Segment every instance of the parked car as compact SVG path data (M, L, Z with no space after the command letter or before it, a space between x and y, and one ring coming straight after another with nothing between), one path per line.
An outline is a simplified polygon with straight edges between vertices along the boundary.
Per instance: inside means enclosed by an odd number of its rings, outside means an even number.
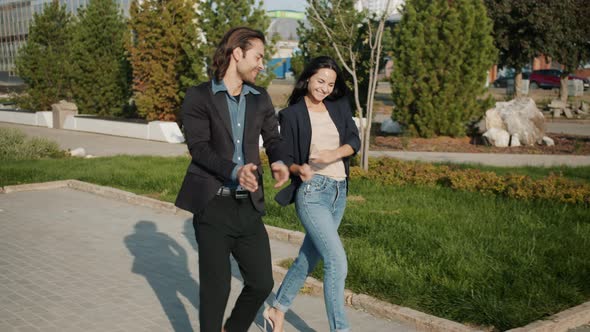
M493 87L498 88L506 88L510 81L513 85L514 79L514 77L512 76L500 76L492 83Z
M493 87L498 88L507 88L508 85L514 85L514 78L515 80L514 72L512 72L512 73L505 76L501 76L497 78L494 82L492 82ZM525 80L529 78L529 72L522 72L522 79Z
M529 77L530 83L530 88L533 89L540 88L547 89L560 88L560 78L562 74L562 71L557 69L544 69L542 70L536 70L531 73ZM570 74L567 79L572 80L576 79L583 80L584 90L588 90L590 87L590 79L582 77L577 76Z

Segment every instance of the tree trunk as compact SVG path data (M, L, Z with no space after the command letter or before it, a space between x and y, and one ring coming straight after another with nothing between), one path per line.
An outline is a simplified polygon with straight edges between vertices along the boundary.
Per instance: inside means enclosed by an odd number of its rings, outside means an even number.
M567 103L568 97L568 78L569 74L567 73L565 73L565 77L563 73L560 79L560 100L565 103Z
M522 96L522 73L523 72L517 71L514 78L514 83L515 95L517 98Z

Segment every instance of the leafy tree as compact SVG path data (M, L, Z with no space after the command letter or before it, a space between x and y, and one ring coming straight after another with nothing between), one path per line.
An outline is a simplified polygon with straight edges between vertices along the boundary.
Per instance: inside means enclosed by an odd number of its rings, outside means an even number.
M69 99L71 94L70 87L70 52L72 41L71 35L72 27L72 19L64 6L60 6L57 0L46 4L42 13L34 15L29 31L28 41L20 50L16 62L17 73L27 85L27 97L19 101L22 107L31 108L35 110L49 110L52 104L62 99Z
M91 0L88 4L87 8L79 11L79 20L75 27L73 53L73 97L81 113L116 116L121 115L124 105L129 97L128 78L129 65L126 56L125 43L128 36L126 23L115 0Z
M477 101L484 94L487 71L493 64L496 56L496 50L493 45L492 30L492 23L481 0L457 0L453 1L441 0L408 0L402 12L402 19L394 36L394 68L392 76L392 91L395 107L392 117L415 134L425 137L439 135L462 136L466 134L467 123L482 115L489 102Z
M564 68L561 79L561 83L560 96L562 101L567 101L568 93L568 75L590 60L590 14L590 1L584 0L549 0L538 3L541 13L542 20L545 31L545 40L543 49L543 53L547 56L560 63Z
M128 46L129 55L133 72L133 96L139 115L149 120L157 120L174 121L181 104L183 94L193 78L198 76L201 72L199 66L194 64L197 39L195 0L133 0L130 6L130 26L133 33L132 41Z
M536 0L484 0L489 16L493 22L493 32L495 45L499 52L499 65L514 68L516 73L515 80L515 87L516 95L519 96L521 91L522 68L529 64L532 59L540 55L542 47L545 43L545 22L541 8Z
M198 48L197 54L201 62L200 68L206 68L212 63L212 59L214 52L225 33L231 29L240 26L246 26L261 31L267 31L270 24L271 20L267 15L263 7L263 1L251 0L202 0L199 5L199 9L200 13L199 18L203 39ZM267 86L274 77L273 69L267 67L264 73L258 75L256 83L262 86ZM275 51L274 44L276 37L266 41L265 54L265 59L268 63ZM196 77L196 81L200 82L208 80L213 76L212 72L207 75L203 72Z

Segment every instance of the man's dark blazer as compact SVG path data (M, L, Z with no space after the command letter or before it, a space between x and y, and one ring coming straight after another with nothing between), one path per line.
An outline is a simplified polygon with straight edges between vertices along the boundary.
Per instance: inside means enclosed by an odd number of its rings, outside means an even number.
M232 161L234 150L231 122L225 91L213 94L211 82L207 82L188 89L182 107L181 119L183 123L187 147L192 158L175 203L176 207L195 213L201 211L214 196L220 187L231 179L231 174L236 164ZM281 159L282 148L283 144L278 129L278 123L272 102L267 92L262 88L250 85L261 94L245 94L246 105L243 142L244 164L252 163L258 166L258 190L250 195L253 204L258 211L264 214L264 201L262 177L262 170L259 153L259 138L262 134L265 149L271 163Z
M293 163L300 165L305 163L309 163L309 159L312 131L310 119L307 107L303 97L300 101L286 108L279 112L279 118L281 129L281 133L286 146L286 151L283 157L283 160L289 168ZM340 145L349 144L352 148L355 155L360 148L360 141L358 129L352 117L352 111L348 100L345 96L334 101L325 100L324 103L333 122L338 130L340 141ZM275 197L276 201L283 206L293 203L295 198L295 191L302 182L300 177L291 174L291 181L290 185L281 190ZM343 158L347 179L349 175L350 156Z

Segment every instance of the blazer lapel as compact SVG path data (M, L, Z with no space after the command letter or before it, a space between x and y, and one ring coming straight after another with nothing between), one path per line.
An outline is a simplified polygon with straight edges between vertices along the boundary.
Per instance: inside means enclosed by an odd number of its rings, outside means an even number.
M215 107L217 113L220 117L230 137L232 137L232 132L231 121L228 107L226 94L221 92L213 95L212 91L213 103Z
M246 100L245 118L244 131L244 136L250 133L249 126L250 123L255 123L256 119L256 112L258 108L258 100L255 95L251 93L247 93L245 96ZM255 133L257 136L261 133ZM245 142L246 140L245 136L244 138Z
M302 141L300 145L301 152L302 158L308 158L303 162L308 163L309 159L311 140L312 134L311 122L307 107L305 103L304 98L300 98L302 99L296 104L298 117L299 136Z

